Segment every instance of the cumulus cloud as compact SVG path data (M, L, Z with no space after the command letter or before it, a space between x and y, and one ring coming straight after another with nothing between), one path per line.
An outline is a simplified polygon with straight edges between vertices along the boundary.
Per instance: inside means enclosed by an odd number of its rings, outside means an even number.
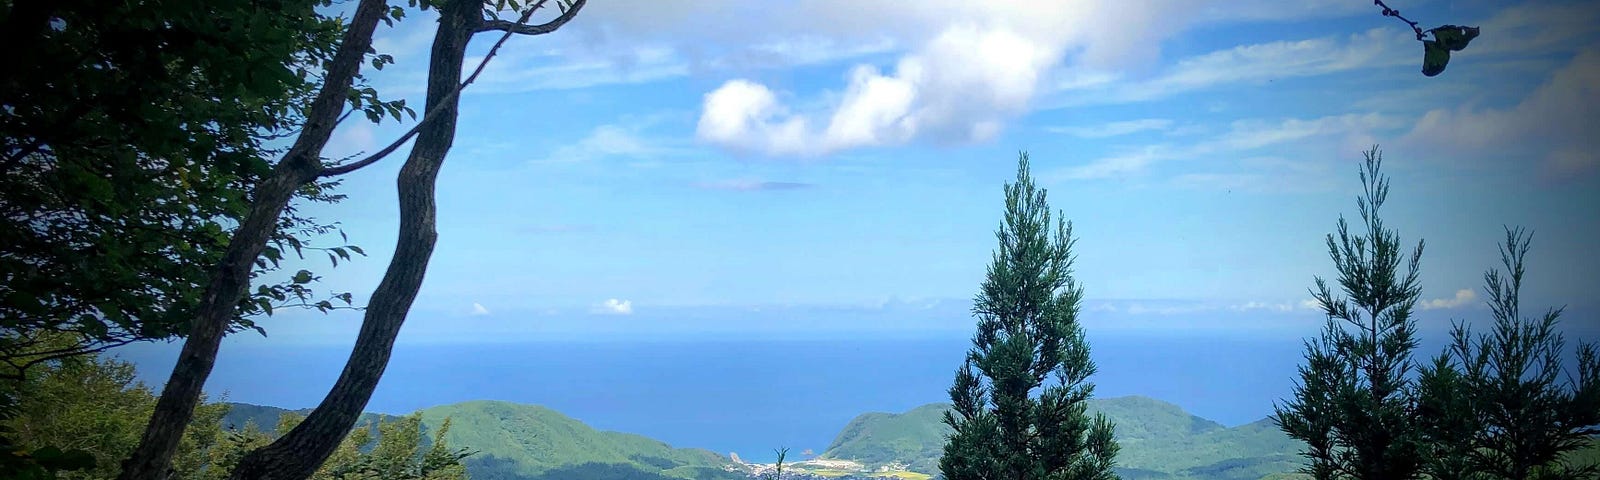
M1039 83L1059 52L1005 29L960 25L947 30L917 52L901 59L892 72L884 72L871 65L858 65L849 72L845 91L830 112L799 112L782 102L777 94L764 85L743 79L731 80L706 95L696 137L713 144L772 155L819 155L856 147L896 145L923 138L952 142L982 141L997 135L1005 121L1026 111Z
M1161 41L1199 23L1293 19L1346 14L1353 9L1330 1L1318 1L1318 8L1264 1L1213 2L1176 0L1095 1L1060 3L1021 1L970 2L936 0L888 5L823 0L773 6L766 9L795 8L794 15L768 13L779 25L764 25L760 28L778 31L803 26L802 30L836 38L860 38L863 32L875 32L909 48L890 69L867 63L849 69L840 92L822 95L822 101L797 101L747 77L729 80L705 96L697 137L704 142L739 150L781 156L816 156L853 148L906 144L910 142L959 143L981 142L997 136L1008 122L1029 110L1042 92L1062 87L1050 79L1062 71L1074 72L1061 80L1066 85L1104 85L1116 75L1100 74L1149 65L1159 58ZM1184 83L1209 64L1181 71L1175 82ZM816 108L797 108L793 105L825 104Z
M481 316L488 315L492 312L480 303L473 302L471 309L470 314L474 316Z
M1600 47L1582 52L1516 105L1501 109L1486 109L1464 106L1451 109L1436 109L1424 114L1406 138L1428 148L1458 154L1492 154L1523 153L1532 148L1536 155L1542 155L1541 172L1548 178L1570 178L1600 171L1600 135L1594 135L1593 125L1600 124Z
M1429 299L1418 303L1425 310L1458 308L1467 305L1478 298L1472 289L1461 289L1455 292L1452 298Z
M593 310L594 313L620 315L628 315L633 313L632 301L628 300L621 300L613 298L607 300L596 306Z

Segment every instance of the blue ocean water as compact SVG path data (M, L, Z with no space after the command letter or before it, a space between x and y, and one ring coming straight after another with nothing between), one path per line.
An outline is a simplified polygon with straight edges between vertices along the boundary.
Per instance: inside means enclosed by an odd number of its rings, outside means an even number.
M859 414L872 411L899 412L927 403L947 401L946 389L969 344L965 337L816 340L703 340L540 342L463 345L400 344L367 410L399 414L430 406L477 399L496 399L547 406L600 429L642 434L681 447L700 447L753 460L770 460L774 447L822 452L846 423ZM1190 412L1231 426L1268 416L1273 401L1288 395L1302 346L1296 339L1179 335L1095 335L1090 338L1100 373L1094 376L1098 396L1145 395L1178 404ZM313 407L336 378L349 347L242 344L225 347L206 390L234 401L292 408ZM122 349L118 355L139 365L142 379L156 384L171 370L176 344Z

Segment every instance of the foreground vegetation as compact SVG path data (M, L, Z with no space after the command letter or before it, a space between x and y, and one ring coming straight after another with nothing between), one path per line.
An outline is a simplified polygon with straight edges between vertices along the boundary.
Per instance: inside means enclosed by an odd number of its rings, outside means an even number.
M134 367L126 362L91 354L75 356L39 365L20 388L21 400L0 424L8 441L0 455L0 479L107 479L117 477L120 461L134 448L157 399L150 388L134 380ZM338 450L310 477L317 480L396 479L427 480L466 480L465 451L450 447L450 418L433 418L433 436L425 436L421 413L403 417L366 415L362 425L348 433ZM223 480L246 452L272 441L304 420L303 413L217 402L201 404L193 424L186 429L170 471L179 480ZM59 472L50 472L29 459L60 467Z

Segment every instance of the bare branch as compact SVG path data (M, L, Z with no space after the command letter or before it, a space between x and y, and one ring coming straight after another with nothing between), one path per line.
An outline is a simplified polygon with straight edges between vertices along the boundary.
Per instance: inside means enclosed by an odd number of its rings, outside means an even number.
M540 0L535 6L523 15L522 19L515 23L497 19L486 20L478 30L479 32L493 30L505 31L509 34L513 33L525 35L540 35L550 33L555 31L576 16L577 12L582 9L587 0L575 0L568 9L559 16L547 23L536 25L530 25L526 24L531 13L539 8L544 4L546 0Z
M535 26L525 25L532 15L549 0L540 0L521 15L515 23L498 20L485 20L484 25L476 31L501 30L506 32L494 45L477 66L471 75L456 88L445 96L440 103L425 113L422 119L402 136L387 146L368 157L353 163L329 167L321 172L320 177L333 177L349 173L373 164L392 153L416 135L431 120L437 117L444 109L444 105L450 104L468 86L473 83L507 40L515 33L534 35L548 33L555 30L575 16L577 12L585 4L586 0L578 0L563 14L550 22ZM497 22L505 24L505 28L488 26ZM533 29L524 31L521 27L544 30L531 33Z

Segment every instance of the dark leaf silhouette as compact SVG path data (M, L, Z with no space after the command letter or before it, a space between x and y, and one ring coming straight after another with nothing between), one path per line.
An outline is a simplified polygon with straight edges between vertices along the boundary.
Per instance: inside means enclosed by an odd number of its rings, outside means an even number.
M1450 51L1462 51L1473 38L1477 37L1479 33L1479 28L1450 25L1446 25L1426 31L1434 36L1434 40L1423 40L1424 56L1422 72L1425 76L1432 77L1442 73L1445 69L1450 58Z

